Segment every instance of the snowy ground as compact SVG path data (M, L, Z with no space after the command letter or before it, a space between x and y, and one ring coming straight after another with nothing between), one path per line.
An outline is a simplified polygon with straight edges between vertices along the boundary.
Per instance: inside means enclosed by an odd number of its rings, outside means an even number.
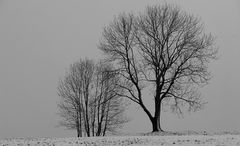
M178 136L174 135L168 136L131 136L107 137L85 138L51 138L31 139L8 139L0 140L0 146L130 146L167 146L240 146L240 135L232 135L229 134L225 135L186 135Z

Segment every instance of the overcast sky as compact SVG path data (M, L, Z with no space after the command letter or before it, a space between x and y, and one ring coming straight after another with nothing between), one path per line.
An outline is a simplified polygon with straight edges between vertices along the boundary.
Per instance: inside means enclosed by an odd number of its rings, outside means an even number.
M75 131L68 131L63 128L56 127L60 119L59 118L56 104L59 100L56 88L60 77L62 77L70 64L79 59L84 57L97 58L101 56L97 47L103 27L113 20L114 16L122 12L136 12L143 11L147 5L161 4L165 1L155 0L72 0L0 0L0 138L17 137L68 137L75 136ZM209 85L205 86L202 90L202 94L204 98L208 103L204 110L191 114L186 114L184 118L180 118L167 112L163 114L162 127L166 130L208 130L206 131L240 130L240 84L240 48L239 44L240 38L240 0L183 0L167 1L179 5L182 9L201 17L207 31L217 36L216 44L219 48L219 59L213 62L209 65L209 69L212 73L213 77ZM151 125L147 117L140 108L129 108L128 116L133 120L124 128L125 132L147 132L151 130Z

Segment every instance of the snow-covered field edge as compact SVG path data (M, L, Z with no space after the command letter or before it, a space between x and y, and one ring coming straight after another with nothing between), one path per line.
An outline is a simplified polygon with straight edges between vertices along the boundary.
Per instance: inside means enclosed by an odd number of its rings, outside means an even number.
M240 135L210 135L212 136L206 135L186 135L182 136L127 136L105 137L101 137L79 138L56 138L22 139L6 139L0 140L0 146L125 146L129 145L134 146L138 145L142 146L146 145L147 146L153 146L157 145L168 146L174 145L179 146L231 146L240 146Z

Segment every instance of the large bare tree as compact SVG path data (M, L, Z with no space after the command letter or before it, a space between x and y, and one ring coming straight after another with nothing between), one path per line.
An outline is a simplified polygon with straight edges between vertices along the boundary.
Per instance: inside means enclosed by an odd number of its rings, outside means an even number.
M58 93L61 99L58 105L60 113L60 115L63 119L59 124L68 128L68 129L72 129L77 130L78 137L87 136L104 136L108 133L113 133L124 123L128 121L123 115L124 110L125 108L123 99L117 94L123 93L121 89L117 88L116 84L119 79L116 73L112 71L112 66L106 64L100 63L97 64L90 60L87 59L76 62L70 66L70 71L66 73L66 75L62 81L61 79L58 88Z
M209 61L216 58L217 49L213 45L214 37L210 34L204 33L204 29L200 19L181 10L175 6L166 4L164 5L147 7L145 12L136 16L132 14L123 14L116 18L109 26L105 27L99 47L104 52L108 59L114 63L118 72L122 78L122 83L117 85L126 92L120 96L125 96L140 106L149 118L152 124L152 131L161 131L160 116L163 104L170 105L171 109L176 112L182 114L182 107L188 107L189 111L200 109L204 103L201 99L197 90L199 85L204 85L210 80L210 74L207 69ZM154 111L152 114L143 101L144 93L150 88L153 92L152 96L154 100Z

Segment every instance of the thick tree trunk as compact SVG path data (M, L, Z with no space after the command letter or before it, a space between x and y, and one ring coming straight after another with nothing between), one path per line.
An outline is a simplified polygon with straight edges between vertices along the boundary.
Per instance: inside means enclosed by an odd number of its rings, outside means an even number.
M160 115L151 119L152 127L152 132L154 132L163 131L161 127L160 119Z
M139 104L142 108L149 118L152 124L152 132L163 131L161 127L160 118L161 108L161 104L162 100L159 98L155 98L155 109L154 118L152 115L145 106L142 101L143 100L138 101L140 102Z
M152 124L152 132L163 131L161 127L161 123L160 120L161 122L160 118L161 114L160 115L161 111L161 100L159 99L155 99L155 111L154 116L151 120Z
M151 120L152 124L152 132L158 132L159 131L158 127L158 123L156 118L155 117Z

